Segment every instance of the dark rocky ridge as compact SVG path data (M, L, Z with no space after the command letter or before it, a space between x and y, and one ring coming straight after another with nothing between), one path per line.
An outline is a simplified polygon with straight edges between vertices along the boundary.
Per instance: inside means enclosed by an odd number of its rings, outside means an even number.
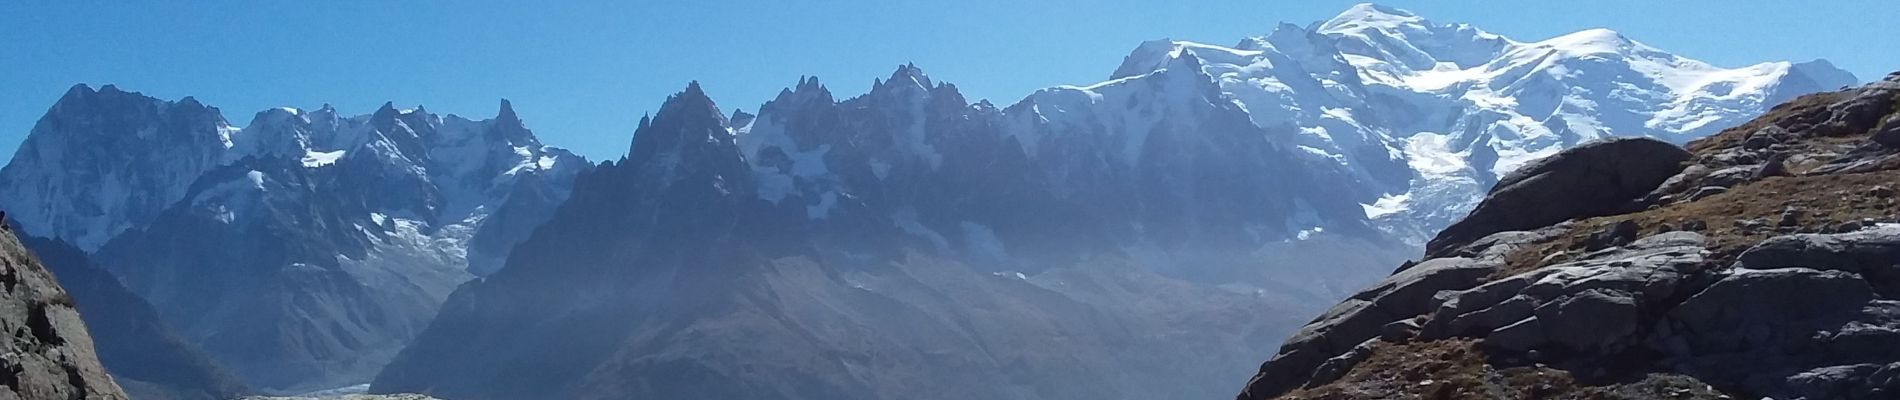
M1253 251L1300 241L1310 222L1336 237L1373 234L1360 213L1323 184L1338 171L1304 166L1297 150L1279 145L1209 84L1170 86L1196 90L1135 105L1135 112L1169 117L1135 135L1111 131L1093 105L1024 102L1006 109L966 101L952 85L932 82L913 66L903 66L864 96L838 101L814 79L803 80L735 127L695 84L668 100L657 115L642 120L626 158L581 176L572 199L513 253L505 269L458 289L435 322L372 383L373 392L419 392L456 399L571 398L1146 398L1218 396L1219 365L1244 365L1245 351L1284 331L1284 320L1271 315L1235 315L1246 306L1298 309L1321 287L1251 278L1227 287L1196 282L1233 277L1266 264ZM1145 79L1209 80L1198 70L1185 68L1128 81L1128 85L1150 85ZM1180 263L1150 262L1153 255L1182 255ZM1133 148L1123 138L1146 138Z
M1500 186L1484 201L1499 210L1543 210L1560 222L1533 227L1483 218L1475 211L1462 233L1442 235L1433 244L1435 258L1404 268L1377 286L1337 306L1290 338L1237 398L1694 398L1885 399L1900 394L1900 333L1900 228L1893 186L1900 181L1900 148L1880 139L1900 118L1900 73L1864 87L1798 98L1751 122L1690 144L1687 162L1639 166L1644 176L1667 176L1650 189L1614 191L1613 211L1531 201L1501 191L1529 192L1548 199L1587 188L1556 181ZM1603 168L1584 164L1629 154L1588 154L1610 148L1585 146L1539 165L1589 170Z
M0 328L8 332L3 344L6 357L0 357L0 399L36 400L41 399L121 400L128 398L101 365L95 353L93 341L73 304L73 300L48 271L20 242L10 228L0 227Z

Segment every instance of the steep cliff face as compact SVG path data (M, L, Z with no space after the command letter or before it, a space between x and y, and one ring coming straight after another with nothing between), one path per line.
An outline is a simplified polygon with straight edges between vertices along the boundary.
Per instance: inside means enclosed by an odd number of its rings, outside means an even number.
M1456 398L1702 398L1885 399L1900 393L1900 314L1900 205L1894 192L1900 173L1900 73L1858 88L1797 98L1752 121L1676 150L1663 143L1598 142L1552 156L1504 179L1470 216L1433 240L1426 262L1408 263L1386 280L1334 307L1293 336L1247 385L1240 399L1449 397Z
M97 249L116 234L151 221L158 212L183 196L188 185L204 172L217 166L229 135L239 130L227 124L219 110L189 98L173 102L155 99L107 85L98 89L76 84L48 110L5 168L0 168L0 200L19 229L29 235L61 239L87 250Z
M0 399L61 399L124 400L126 396L101 365L95 353L93 341L73 304L73 299L55 280L53 276L21 243L10 228L0 228L0 328L9 333L0 344L7 355L0 361Z

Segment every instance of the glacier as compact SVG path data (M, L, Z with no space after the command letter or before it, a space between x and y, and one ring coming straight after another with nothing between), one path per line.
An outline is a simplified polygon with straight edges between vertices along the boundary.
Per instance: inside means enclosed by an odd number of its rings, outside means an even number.
M1358 178L1359 200L1381 228L1415 244L1464 213L1496 179L1528 161L1589 140L1613 136L1648 136L1680 144L1730 127L1798 95L1854 84L1858 79L1822 60L1800 63L1780 61L1727 69L1655 48L1608 29L1591 29L1537 41L1520 41L1460 23L1438 23L1401 9L1360 3L1333 18L1304 27L1283 23L1266 35L1246 38L1233 47L1179 40L1155 40L1138 45L1102 86L1160 69L1187 57L1197 58L1232 100L1244 106L1258 126L1295 138L1294 143L1353 172Z
M364 382L418 330L455 286L497 268L509 249L549 216L571 188L573 177L593 165L565 149L540 144L504 99L495 118L477 120L385 105L371 114L347 117L328 105L309 110L287 107L264 109L242 128L226 122L220 111L189 98L169 102L108 85L97 89L77 84L39 121L10 163L0 170L0 203L18 231L72 244L146 300L187 339L257 388L289 391Z

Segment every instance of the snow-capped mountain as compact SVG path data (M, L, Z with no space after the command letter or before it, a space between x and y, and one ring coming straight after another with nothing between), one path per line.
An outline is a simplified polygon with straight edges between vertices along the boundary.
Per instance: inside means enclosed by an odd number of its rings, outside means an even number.
M1732 125L1796 95L1853 83L1854 77L1821 61L1724 68L1676 56L1602 29L1528 43L1379 6L1362 5L1307 28L1286 24L1232 46L1165 40L1143 43L1102 83L1044 88L1007 107L970 99L907 64L856 98L838 99L815 78L802 79L754 112L722 112L694 83L639 123L625 159L599 167L536 140L505 100L494 119L478 121L385 105L369 115L346 116L331 107L265 109L240 128L196 100L163 101L113 88L75 87L43 118L0 176L0 206L27 233L71 242L151 304L180 333L257 388L301 391L361 383L375 375L375 391L425 391L458 399L674 397L821 398L1171 398L1221 395L1302 318L1382 276L1430 233L1465 213L1497 178L1527 161L1594 138L1640 134L1680 142Z
M1600 29L1534 42L1519 42L1467 26L1435 24L1400 10L1364 5L1307 28L1289 25L1231 47L1172 41L1142 43L1105 83L1047 88L1005 108L975 101L907 64L860 96L839 101L814 78L803 79L754 112L721 113L695 82L641 122L625 160L578 177L574 197L492 277L460 287L434 322L371 385L376 392L424 391L451 398L587 397L910 398L1191 398L1229 354L1258 347L1255 335L1283 332L1276 321L1244 318L1278 314L1227 308L1246 303L1309 316L1313 299L1337 297L1413 254L1405 244L1463 214L1497 176L1533 158L1604 135L1642 135L1682 141L1734 124L1785 98L1849 82L1852 76L1819 62L1726 69L1675 56Z
M275 390L326 388L364 382L423 326L452 288L479 273L491 272L524 235L518 227L538 225L568 193L574 176L592 165L565 150L541 145L504 99L497 118L478 121L385 105L372 114L349 117L326 105L312 111L279 107L257 113L247 127L231 127L217 110L192 100L164 101L106 86L96 91L83 85L74 87L42 118L10 164L0 171L0 205L25 232L72 241L146 300L187 338L256 387ZM486 229L491 217L515 229Z
M1183 41L1161 40L1141 44L1111 76L1116 79L1146 73L1185 57L1200 59L1204 71L1263 128L1295 137L1293 144L1351 170L1360 180L1359 201L1380 226L1415 242L1465 213L1483 190L1515 167L1584 141L1610 136L1647 136L1680 143L1738 124L1793 96L1854 84L1854 76L1819 60L1807 63L1770 62L1738 68L1724 68L1665 52L1606 29L1592 29L1534 42L1517 41L1465 24L1440 24L1401 10L1363 3L1327 20L1304 28L1284 23L1265 36L1248 38L1231 47Z
M624 161L581 175L571 200L519 247L499 273L459 288L435 321L371 384L374 392L424 391L445 398L593 397L598 398L1150 398L1218 396L1216 378L1247 370L1233 355L1252 353L1319 302L1382 272L1402 256L1367 221L1349 193L1333 188L1347 170L1314 159L1252 123L1190 56L1162 70L1092 87L1050 89L1007 108L966 100L954 85L935 82L914 66L902 66L863 95L839 101L815 78L804 79L752 113L721 113L695 83L641 122ZM1321 249L1354 248L1358 257L1320 258ZM1158 89L1167 95L1151 102L1137 96ZM1288 310L1261 314L1248 307Z
M94 250L119 233L150 221L158 212L177 200L198 176L222 163L229 138L239 130L227 124L218 110L188 97L172 103L122 91L110 84L96 91L81 84L70 89L38 122L7 166L0 169L0 203L17 226L29 235L61 239L86 250Z

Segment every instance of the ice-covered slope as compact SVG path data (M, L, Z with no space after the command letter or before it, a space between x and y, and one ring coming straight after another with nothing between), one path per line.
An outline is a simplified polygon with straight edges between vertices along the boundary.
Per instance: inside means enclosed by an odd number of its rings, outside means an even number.
M1283 23L1266 36L1248 38L1233 47L1169 40L1144 43L1125 59L1112 77L1118 79L1151 71L1189 54L1204 61L1203 70L1219 79L1222 90L1246 108L1259 127L1296 136L1296 144L1354 171L1363 184L1359 200L1382 227L1415 241L1460 216L1497 177L1526 162L1591 139L1612 136L1648 136L1679 143L1735 125L1792 96L1854 84L1853 76L1819 60L1807 63L1772 62L1727 69L1662 51L1606 29L1592 29L1534 42L1517 41L1464 24L1440 24L1401 10L1364 3L1308 28Z
M312 110L275 108L259 112L242 129L227 124L217 110L190 100L164 101L108 86L96 91L83 85L74 87L41 120L11 163L0 171L0 205L25 231L71 241L156 307L161 316L251 384L262 389L309 389L362 383L416 332L455 285L498 267L500 259L567 196L574 176L592 165L565 150L541 145L505 100L496 118L480 121L385 105L372 114L349 117L327 106ZM504 226L487 227L492 215Z
M0 170L0 202L21 230L29 235L61 239L86 250L95 250L114 235L147 222L181 196L192 180L220 163L223 150L238 129L227 124L217 108L208 107L189 97L178 101L165 101L123 91L110 84L96 90L84 85L74 86L40 119L7 166Z

